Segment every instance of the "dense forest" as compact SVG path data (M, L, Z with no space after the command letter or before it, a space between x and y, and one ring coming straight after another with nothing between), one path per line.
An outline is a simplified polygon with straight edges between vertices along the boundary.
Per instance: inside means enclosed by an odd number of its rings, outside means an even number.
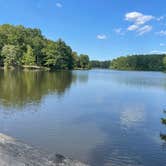
M47 69L55 70L66 69L64 70L73 69L80 69L99 68L108 68L122 70L135 70L158 71L162 71L166 70L166 55L163 54L161 55L156 54L152 55L134 55L116 58L111 61L100 61L96 60L90 61L88 55L83 54L79 55L71 49L71 47L67 45L64 41L60 39L57 41L53 41L48 39L44 37L39 29L26 28L20 25L16 26L5 24L0 26L0 67L6 67L4 68L15 67L43 67Z
M111 63L110 67L111 69L124 70L133 70L156 71L162 71L166 70L166 55L164 54L155 54L153 55L135 55L123 57L120 57L112 60Z
M72 51L71 47L67 45L64 41L60 39L56 42L48 39L44 37L39 29L26 28L20 25L21 26L15 26L7 24L3 24L5 25L0 25L0 66L7 67L5 68L12 67L26 67L33 66L44 67L52 70L65 69L85 69L89 68L89 59L88 55L83 55L85 54L78 55L76 52Z
M108 61L103 61L94 60L90 61L90 67L95 68L101 68L106 69L110 68L110 62L112 61L106 60Z

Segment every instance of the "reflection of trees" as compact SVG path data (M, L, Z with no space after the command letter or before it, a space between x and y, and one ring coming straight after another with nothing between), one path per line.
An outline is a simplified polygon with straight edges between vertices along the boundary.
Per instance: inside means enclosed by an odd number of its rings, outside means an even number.
M112 80L119 84L127 86L130 86L144 88L150 87L151 88L161 88L166 89L166 80L163 76L156 72L155 74L150 72L137 72L131 71L133 72L121 71L115 71L117 72L113 72L111 78L112 76Z
M85 71L84 72L79 74L78 76L77 74L77 77L79 81L80 82L84 83L88 81L88 73L84 73Z
M88 76L89 72L88 74L89 71L85 70L81 71L77 70L78 71L74 71L73 74L73 79L77 80L79 83L84 83L88 82L89 74Z
M166 134L160 133L160 137L162 141L163 140L166 141ZM166 125L166 118L161 118L161 123L164 125ZM165 115L166 114L166 110L164 110Z
M62 71L51 73L52 72L32 71L28 71L24 72L18 71L0 71L0 99L1 103L5 106L10 106L8 105L15 106L21 106L29 102L34 102L36 103L40 101L43 95L53 92L60 96L64 94L65 90L69 88L72 82L72 72L66 71Z
M164 134L160 133L160 138L165 141L166 141L166 134Z

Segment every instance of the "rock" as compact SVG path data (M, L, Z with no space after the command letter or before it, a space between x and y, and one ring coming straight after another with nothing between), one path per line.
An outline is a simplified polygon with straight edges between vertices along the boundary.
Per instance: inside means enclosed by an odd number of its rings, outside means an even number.
M47 153L42 150L37 149L33 147L23 143L15 139L10 137L3 134L0 134L0 166L89 166L78 161L68 158L67 158L60 154L52 155L51 155Z

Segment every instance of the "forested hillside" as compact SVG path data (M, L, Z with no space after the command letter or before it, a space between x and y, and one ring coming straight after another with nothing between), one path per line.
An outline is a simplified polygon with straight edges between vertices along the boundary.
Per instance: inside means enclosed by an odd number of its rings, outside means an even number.
M26 28L22 26L15 26L7 24L5 24L0 26L0 66L11 67L35 66L46 67L53 70L62 69L82 69L89 68L89 59L88 55L81 54L80 56L75 52L72 51L71 47L67 45L64 41L60 39L56 42L48 39L44 37L39 29Z
M134 55L130 56L122 57L117 58L111 61L111 65L110 67L111 69L126 70L136 70L153 71L162 71L166 70L166 55L164 54L158 55L160 54L156 54L152 55Z

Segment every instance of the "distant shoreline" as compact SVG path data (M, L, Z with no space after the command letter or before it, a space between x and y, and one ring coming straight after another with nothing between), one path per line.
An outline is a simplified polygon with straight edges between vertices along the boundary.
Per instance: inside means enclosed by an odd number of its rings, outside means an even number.
M0 70L14 70L31 71L35 70L33 71L54 71L52 72L57 71L69 71L78 70L83 71L96 69L103 70L107 70L122 71L126 71L131 72L129 71L134 72L134 71L137 72L159 72L166 73L166 71L158 70L144 70L128 69L121 69L105 68L82 68L66 69L58 69L52 70L49 68L41 66L31 65L33 66L28 65L24 65L22 66L16 67L10 66L7 68L3 67L5 66L0 66Z
M3 66L0 67L1 70L18 70L16 69L21 70L38 70L49 71L50 69L45 67L37 66L30 66L26 65L24 66L20 66L16 67L10 66L7 68Z

